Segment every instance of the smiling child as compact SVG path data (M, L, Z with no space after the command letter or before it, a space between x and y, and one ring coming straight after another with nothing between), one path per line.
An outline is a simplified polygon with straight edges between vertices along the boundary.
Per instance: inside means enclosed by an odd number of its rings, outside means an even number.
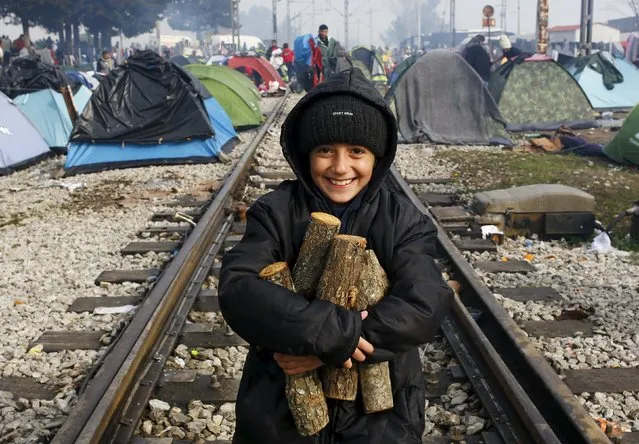
M452 301L452 292L444 282L433 258L436 246L436 231L433 223L404 198L385 186L385 178L396 153L397 133L395 118L379 93L357 68L333 75L304 96L289 114L282 128L281 144L286 158L298 179L287 181L251 205L247 215L247 229L242 241L224 256L219 285L220 308L229 325L251 345L244 368L237 398L235 444L290 444L307 443L355 444L420 443L424 427L425 383L417 347L431 339L445 316ZM365 237L388 275L391 287L384 299L366 312L348 310L324 300L308 300L284 288L258 278L259 270L275 262L286 261L292 270L312 213L317 210L340 217L342 233ZM318 436L304 438L297 433L285 396L285 377L328 365L350 367L352 360L369 363L389 361L395 408L382 412L365 415L360 395L355 401L328 400L330 423Z

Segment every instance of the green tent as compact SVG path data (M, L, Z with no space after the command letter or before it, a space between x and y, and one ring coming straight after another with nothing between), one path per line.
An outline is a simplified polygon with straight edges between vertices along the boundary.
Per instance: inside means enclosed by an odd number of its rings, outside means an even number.
M372 76L369 70L364 63L359 60L355 59L352 59L352 63L353 67L359 68L362 72L368 81L372 80Z
M618 163L639 165L639 104L632 111L625 120L624 124L611 141L603 148L603 152L609 157Z
M253 83L243 74L225 66L209 65L188 65L183 67L196 76L210 93L220 104L232 120L233 126L237 129L245 129L258 126L262 123L262 113L259 105L260 95Z
M507 129L511 131L544 131L557 129L561 126L566 126L574 129L595 127L599 126L595 120L595 113L586 95L572 75L558 63L548 57L541 55L536 55L527 59L520 58L507 62L491 75L488 88L508 124Z
M361 46L357 46L351 52L351 58L353 61L358 60L364 64L370 74L370 80L375 83L387 83L388 79L385 72L382 60L377 53L367 48Z

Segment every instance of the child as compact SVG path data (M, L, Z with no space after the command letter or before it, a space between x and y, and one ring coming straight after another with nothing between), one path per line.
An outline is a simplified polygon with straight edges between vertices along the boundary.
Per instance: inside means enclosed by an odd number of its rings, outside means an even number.
M447 312L453 297L432 257L437 242L434 224L405 199L385 187L384 179L394 159L397 140L395 119L379 93L357 68L333 75L301 99L288 116L282 128L281 144L285 156L299 180L285 182L253 204L248 211L246 232L241 242L224 257L219 288L220 307L227 322L237 333L251 344L237 398L235 444L286 444L309 443L361 444L420 443L424 425L425 385L417 346L431 339ZM326 301L306 299L284 288L258 278L260 269L277 261L286 261L292 270L311 216L314 210L333 214L341 219L341 232L365 237L387 273L391 284L388 294L367 312L350 311ZM298 374L326 365L350 367L351 359L371 363L389 360L395 407L389 411L365 415L360 394L355 401L328 401L330 423L318 436L303 438L297 432L284 394L285 374Z

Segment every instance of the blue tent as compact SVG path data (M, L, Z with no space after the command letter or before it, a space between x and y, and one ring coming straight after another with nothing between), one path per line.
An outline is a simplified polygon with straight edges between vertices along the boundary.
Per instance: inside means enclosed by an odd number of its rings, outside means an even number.
M113 169L152 165L160 165L215 162L221 151L228 152L232 150L237 136L232 124L231 120L215 99L211 97L204 100L205 107L210 121L215 132L215 136L205 139L194 139L187 141L152 144L126 143L83 143L69 142L67 158L64 166L65 174L70 175Z
M37 129L48 145L50 149L56 152L66 152L66 148L73 125L69 116L64 99L61 93L50 89L46 89L35 92L19 95L13 101L28 118ZM78 113L81 113L89 100L91 96L91 91L82 85L74 96L74 104Z
M572 65L567 67L568 71L573 75L583 89L595 110L600 111L610 110L619 111L631 110L639 101L639 70L635 66L623 59L619 58L613 58L614 65L623 76L623 82L614 84L614 88L609 90L604 86L602 75L588 66L576 74L576 68Z
M31 122L9 98L0 91L0 175L8 174L14 170L31 165L52 154L47 145Z

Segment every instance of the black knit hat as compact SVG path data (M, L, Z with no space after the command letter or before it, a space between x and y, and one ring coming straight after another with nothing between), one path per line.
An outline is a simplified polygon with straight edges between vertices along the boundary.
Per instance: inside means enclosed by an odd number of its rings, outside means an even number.
M388 141L387 128L388 124L380 109L365 101L351 95L331 95L312 102L309 107L303 110L298 125L296 133L296 148L303 152L309 153L318 146L335 143L344 143L361 146L369 149L378 158L382 158L385 154Z

